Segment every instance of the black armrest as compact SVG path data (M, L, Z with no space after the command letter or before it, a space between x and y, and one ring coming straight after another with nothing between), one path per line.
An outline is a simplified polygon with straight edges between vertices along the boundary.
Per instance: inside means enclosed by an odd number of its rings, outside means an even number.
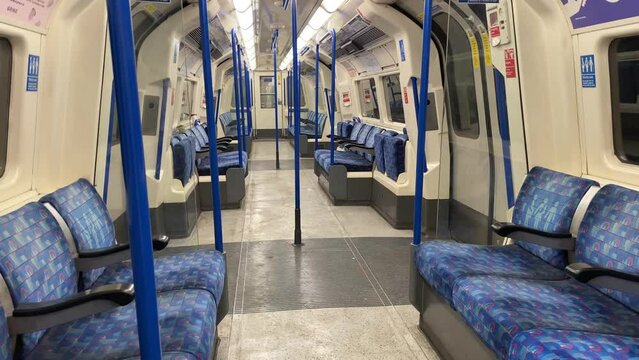
M161 235L152 240L153 247L154 251L159 251L165 249L168 245L170 241L170 238L166 235Z
M135 292L132 284L110 284L92 289L86 290L62 299L30 304L21 304L15 308L8 320L10 333L15 334L22 334L52 327L67 322L129 304L135 299Z
M336 141L339 140L350 140L349 138L336 135L335 134L334 138ZM331 135L329 134L325 136L330 139L331 137Z
M567 274L571 277L580 282L595 286L601 287L613 290L617 290L638 295L639 295L639 275L631 274L611 269L597 267L584 263L573 263L565 268Z
M511 223L497 222L491 226L495 233L503 237L509 237L517 241L523 241L560 250L574 250L575 246L575 240L570 233L553 233L525 227Z
M216 141L216 143L229 143L233 141L233 138L231 137L221 137L223 138L218 138Z
M218 151L222 151L223 152L227 150L229 148L230 144L218 144L216 148Z
M374 156L375 154L375 149L373 148L357 144L348 144L344 145L344 148L352 151L355 150Z
M118 244L111 247L92 250L82 250L78 252L78 257L83 259L87 259L103 257L109 255L115 254L123 252L128 252L130 248L130 244L126 243L127 244Z
M207 147L203 147L199 150L196 150L196 153L199 154L208 153L209 149L209 146L205 146Z

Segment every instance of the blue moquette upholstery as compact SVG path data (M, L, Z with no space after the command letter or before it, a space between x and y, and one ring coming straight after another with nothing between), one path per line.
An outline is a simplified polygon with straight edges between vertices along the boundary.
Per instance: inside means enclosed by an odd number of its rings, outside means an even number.
M63 217L73 235L78 251L87 251L111 247L116 244L114 227L108 209L95 189L87 180L81 179L70 185L62 188L51 194L44 196L41 201L51 203ZM83 283L90 287L105 270L101 268L82 273Z
M140 358L138 339L135 304L131 304L111 311L104 312L69 323L48 329L38 345L28 359L40 360L49 359L125 359ZM210 359L212 351L215 331L216 319L215 303L209 293L201 290L184 290L158 293L158 310L163 358L184 359Z
M407 139L407 136L403 134L388 138L384 142L384 161L387 176L397 182L399 175L405 172L405 147Z
M397 133L393 131L386 131L386 132L375 135L374 144L373 146L375 150L375 161L377 169L384 174L386 171L384 151L385 142L388 137L392 137L397 135Z
M544 329L538 329L521 332L515 336L509 350L509 360L547 360L564 359L587 360L616 360L635 359L639 358L639 338L633 337L582 332Z
M363 157L363 156L352 151L336 151L334 157L334 165L342 165L346 167L347 171L357 172L364 171L372 171L372 162ZM324 152L320 153L316 152L316 159L323 169L328 172L331 166L330 161L330 152Z
M190 179L193 173L194 161L195 156L191 140L187 138L183 138L179 136L173 136L171 139L171 145L173 156L173 177L181 181L183 185L186 185Z
M558 263L565 262L566 256L565 252L543 250L534 252L529 252L529 246L524 246L520 243L506 246L482 246L443 241L425 241L416 252L416 264L421 275L445 300L452 304L453 289L456 282L466 277L476 275L498 275L525 279L560 280L566 277L564 271L555 267ZM515 204L513 222L535 229L564 233L569 233L573 216L582 198L591 186L597 185L595 182L542 168L536 166L527 176ZM552 255L547 257L538 256L548 254ZM551 264L547 260L555 260Z
M0 305L0 360L10 360L13 358L11 349L12 345L11 339L9 334L8 325L4 310Z
M218 167L219 175L226 175L227 170L231 168L240 168L238 152L236 151L229 151L231 152L218 153ZM210 157L204 157L206 158L199 159L197 164L198 172L199 176L210 176L211 173L210 168ZM248 164L248 157L246 152L242 152L242 164L244 169L246 169Z
M74 261L63 233L56 221L46 208L40 203L31 203L0 218L0 272L6 283L14 305L43 302L65 298L77 292L77 275ZM30 353L43 335L44 331L22 335L22 355Z
M81 179L42 198L42 201L51 203L69 226L72 235L79 249L84 250L93 250L115 245L116 241L111 218L100 196L92 185L85 180ZM181 254L157 258L155 262L156 286L159 291L189 288L205 289L211 292L216 300L220 301L223 288L225 267L222 255L215 251L196 251ZM102 269L98 277L83 275L83 289L111 283L132 283L131 263L125 262L114 264Z
M596 182L538 167L531 169L520 191L513 213L512 222L516 224L543 231L561 233L569 233L573 217L580 201L590 187L598 185ZM517 244L562 270L567 264L566 252L523 242Z
M234 112L225 112L220 115L220 120L225 136L232 136L236 137L238 132L237 127L236 116Z
M463 279L457 282L453 294L453 303L464 319L484 341L501 358L506 358L514 337L522 331L540 329L568 330L639 337L639 314L633 311L593 288L573 280L551 281L527 280L488 276L476 276Z
M555 281L517 280L495 277L469 277L457 282L453 291L453 303L464 319L499 356L505 357L514 337L523 331L538 329L568 330L635 337L639 337L639 318L637 297L615 291L593 287L573 280ZM607 185L596 194L587 210L579 230L576 246L576 260L580 262L633 274L639 274L639 264L636 260L639 253L637 242L638 237L639 193L616 185Z
M578 234L576 252L576 261L592 265L616 270L632 274L639 275L639 192L614 185L607 185L601 189L593 199L585 215ZM600 289L607 294L635 311L639 311L639 296Z

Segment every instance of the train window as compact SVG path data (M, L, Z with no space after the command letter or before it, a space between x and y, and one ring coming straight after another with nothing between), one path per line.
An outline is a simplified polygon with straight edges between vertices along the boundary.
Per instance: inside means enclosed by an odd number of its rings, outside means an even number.
M446 68L446 81L448 105L448 109L455 134L458 136L476 139L480 133L479 118L474 73L472 49L467 33L457 21L448 21L447 15L440 15L432 18L441 29L448 29Z
M611 80L611 89L613 124L614 146L615 153L621 161L639 165L639 36L615 39L610 46L609 53Z
M360 106L362 116L372 118L379 119L380 117L376 87L375 80L371 78L358 81L357 83Z
M0 93L0 177L5 174L7 156L8 140L9 118L11 87L12 63L12 46L8 39L0 37L0 88L6 90L1 92Z
M181 120L188 120L190 117L193 110L193 101L196 82L189 80L185 80L183 87L182 93L181 108L181 112L182 116Z
M399 77L399 74L393 74L382 77L382 82L384 90L387 112L393 122L405 123L402 94Z
M273 80L273 76L260 76L260 107L263 109L273 109L275 106L275 85Z

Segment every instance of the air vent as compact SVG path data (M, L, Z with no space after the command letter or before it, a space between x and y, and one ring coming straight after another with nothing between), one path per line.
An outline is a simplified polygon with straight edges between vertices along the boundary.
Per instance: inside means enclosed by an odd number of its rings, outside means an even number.
M211 45L211 55L215 61L216 60L222 57L223 53L230 48L231 44L218 16L217 16L211 20L209 24L209 28ZM201 46L200 42L202 33L201 32L201 28L198 27L192 31L187 36L187 40L190 44L201 50Z
M359 15L357 15L341 28L336 35L336 43L337 47L336 54L336 58L356 53L364 48L368 45L386 36L382 31L368 23L364 18ZM321 45L322 50L330 54L331 52L331 42L329 36Z

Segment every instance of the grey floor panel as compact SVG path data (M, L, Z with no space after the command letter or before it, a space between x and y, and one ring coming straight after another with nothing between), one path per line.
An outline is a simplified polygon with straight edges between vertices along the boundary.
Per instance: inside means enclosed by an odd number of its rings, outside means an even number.
M308 240L302 248L292 246L289 241L248 242L246 276L244 282L243 307L234 311L248 313L308 309L378 306L383 304L347 245L343 239L327 239L325 240Z
M408 283L411 258L411 238L354 238L352 241L370 269L370 270L388 298L393 305L406 305L410 304L408 293L410 288Z
M249 167L250 171L254 171L275 170L275 160L249 160ZM294 160L290 159L280 159L280 170L294 170ZM300 169L313 169L314 165L314 159L300 159Z

